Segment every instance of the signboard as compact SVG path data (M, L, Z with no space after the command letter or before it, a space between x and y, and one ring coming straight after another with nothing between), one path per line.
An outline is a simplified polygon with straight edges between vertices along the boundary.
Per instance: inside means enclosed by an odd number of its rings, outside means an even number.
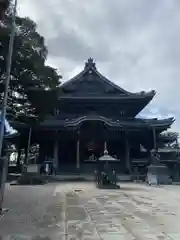
M27 166L27 173L38 173L39 170L39 166L36 164L30 164L28 165Z
M46 160L48 161L44 161L44 163L48 164L52 164L54 162L50 160Z

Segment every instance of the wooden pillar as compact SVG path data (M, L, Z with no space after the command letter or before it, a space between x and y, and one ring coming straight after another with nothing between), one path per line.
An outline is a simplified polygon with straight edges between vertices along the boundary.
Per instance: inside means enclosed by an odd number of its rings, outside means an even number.
M58 169L58 161L59 149L58 132L56 132L55 135L54 145L53 160L53 165L56 170Z
M31 142L32 132L32 128L29 128L28 139L27 148L26 146L25 153L25 164L28 165L29 164L30 150Z
M80 141L78 137L76 144L76 169L79 169L80 167Z
M129 143L128 134L126 131L125 138L126 154L126 166L129 171L130 172L131 172L131 168L130 157L130 148Z
M16 167L19 167L21 163L20 164L21 156L21 149L19 145L18 147L18 151L17 156Z
M156 135L156 131L154 127L152 127L153 135L153 147L156 151L157 149L157 142Z
M38 160L38 164L43 164L45 159L44 149L44 145L42 140L39 144L39 153Z
M78 170L80 167L80 131L78 130L77 134L76 149L76 169Z
M177 136L175 141L176 143L176 148L179 148L178 139L178 138Z

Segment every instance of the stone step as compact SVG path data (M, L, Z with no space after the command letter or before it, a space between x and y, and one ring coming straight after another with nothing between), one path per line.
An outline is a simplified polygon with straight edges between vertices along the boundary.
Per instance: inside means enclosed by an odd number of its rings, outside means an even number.
M52 176L50 175L46 177L48 180L59 181L77 181L75 180L80 181L94 181L95 178L93 174L72 174L68 173L70 174L60 174ZM127 181L132 181L132 176L130 175L117 175L117 176L118 181L129 182Z

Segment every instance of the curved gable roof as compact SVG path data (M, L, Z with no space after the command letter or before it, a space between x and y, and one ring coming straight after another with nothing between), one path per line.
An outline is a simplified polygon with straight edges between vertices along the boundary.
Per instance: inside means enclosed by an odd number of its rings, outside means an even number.
M155 91L134 93L128 91L122 88L114 83L104 76L97 70L96 65L92 58L89 58L85 65L84 69L78 74L77 75L66 82L62 83L60 87L60 91L67 93L72 93L77 91L77 95L81 96L80 91L83 84L83 88L82 91L86 91L87 94L87 91L90 95L90 91L95 91L96 95L98 95L98 91L99 91L99 95L101 95L104 89L104 94L105 92L107 96L109 92L110 92L116 95L117 96L122 96L126 97L133 96L149 96L153 97L155 95Z

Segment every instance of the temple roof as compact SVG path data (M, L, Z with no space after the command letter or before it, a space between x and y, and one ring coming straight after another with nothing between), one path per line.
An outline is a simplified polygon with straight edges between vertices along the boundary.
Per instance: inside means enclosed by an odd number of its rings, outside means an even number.
M55 119L54 117L47 119L43 122L41 124L42 127L55 127L72 128L81 126L84 122L91 121L98 121L102 122L106 125L112 127L129 129L127 128L145 128L147 129L153 127L157 128L163 131L170 127L174 121L174 118L169 118L161 120L155 119L136 119L138 118L132 119L113 119L102 116L94 115L95 116L90 115L84 116L72 116L68 115L68 117L65 115L59 115L59 118Z
M177 140L177 136L175 135L168 135L170 136L161 134L159 137L160 140L165 143L170 143L171 142L172 143L176 141Z
M132 99L133 98L148 98L150 102L151 100L155 94L155 90L147 92L142 91L137 93L133 93L126 90L117 85L108 79L104 76L97 70L96 65L92 58L89 58L85 65L84 69L78 74L76 76L72 78L68 81L61 84L60 88L59 99L72 97L75 98L100 98L124 98L122 99L128 98Z
M83 70L78 74L74 77L67 81L61 84L56 90L51 91L41 91L36 89L32 89L28 91L28 96L31 102L37 111L43 113L43 115L51 113L56 109L59 109L62 113L63 109L62 110L63 106L79 104L83 104L85 106L91 104L104 104L109 103L108 108L111 108L111 104L116 104L117 108L119 107L118 111L123 112L125 117L134 117L138 115L147 105L152 100L155 95L155 90L147 92L143 91L137 93L133 93L128 91L124 89L112 82L104 76L97 70L96 65L92 58L89 58L85 65ZM44 106L43 98L47 98L49 102L48 106Z

